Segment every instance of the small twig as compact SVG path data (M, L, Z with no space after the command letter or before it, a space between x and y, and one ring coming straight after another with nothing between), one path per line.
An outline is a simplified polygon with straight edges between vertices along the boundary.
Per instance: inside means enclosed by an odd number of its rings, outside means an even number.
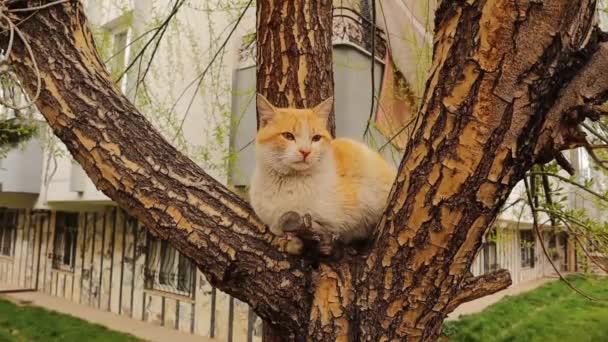
M559 165L567 172L571 175L573 175L577 172L575 172L575 168L573 166L565 156L560 152L559 152L555 155L555 159L558 165Z
M502 213L518 204L519 203L524 201L521 197L513 202L503 207L499 210L499 213Z
M0 104L5 106L14 110L22 110L27 108L33 105L38 98L40 94L42 86L42 81L39 68L38 67L35 56L31 47L26 38L18 27L13 24L12 20L6 15L0 12L0 18L5 19L9 25L9 29L11 32L11 37L15 32L23 43L28 54L30 56L36 77L36 90L31 100L27 101L25 105L21 106L14 106L7 103L4 100L0 99ZM12 50L12 39L9 43L9 46ZM7 54L7 58L11 57Z
M552 193L551 187L549 182L548 175L544 174L539 176L541 176L542 185L544 192L546 201L549 206L553 206ZM556 226L555 218L551 214L550 217L551 226L554 227ZM540 170L545 173L544 167L545 166L540 166Z
M236 30L237 27L244 17L247 11L252 4L254 0L250 0L245 7L236 21L234 25L228 35L214 55L209 63L203 71L188 87L196 81L198 80L195 90L194 95L198 91L203 81L205 76L217 58L220 54L225 48L228 42ZM189 103L185 113L175 134L172 140L173 143L183 129L185 121L188 116L191 107L194 101L195 96L193 95ZM177 103L174 105L174 108Z
M599 132L589 125L583 122L581 124L584 128L595 136L600 140L605 143L608 144L608 138L599 133Z
M604 149L608 148L608 144L590 144L588 147L591 149Z
M146 31L134 39L133 39L126 45L107 58L107 59L102 62L107 63L109 62L114 58L119 55L126 50L131 46L152 32L161 28L159 27L155 27L151 29Z
M70 0L56 0L58 1L54 1L47 4L32 7L16 9L9 10L9 12L13 13L18 12L26 12L35 11L43 9L69 1Z
M411 120L400 128L397 132L390 137L378 150L378 151L382 151L385 147L392 143L399 135L414 124L415 125L418 121L419 114L417 112L415 118Z
M586 187L581 184L578 183L569 179L558 174L548 172L534 171L533 172L529 172L528 175L535 175L548 176L553 177L568 183L577 187L604 201L608 201L608 197L605 196Z
M532 212L533 222L533 226L542 248L544 254L547 258L552 267L562 281L566 284L572 289L584 297L590 300L594 300L596 299L588 295L576 287L569 281L564 277L556 266L549 254L544 243L538 224L538 213L534 205L528 182L526 177L524 177L524 184L530 207Z
M536 178L537 178L535 175L531 174L529 178L530 180L531 195L534 201L534 205L537 207L539 206L539 201L538 190L537 192L538 187L536 182Z
M12 50L13 43L14 39L14 33L13 24L11 20L6 16L2 16L2 18L6 20L9 27L9 42L6 50L4 56L5 57L1 63L5 63L8 59Z
M151 38L147 41L139 52L135 56L132 60L123 71L116 79L119 80L132 68L139 59L143 58L145 53L147 49L154 41L158 37L159 41L163 37L164 31L161 32L162 28L168 26L170 22L177 14L179 10L185 1L186 0L176 0L171 12L163 22L157 27L156 31Z
M608 268L607 268L599 262L597 261L595 257L591 256L590 254L585 247L585 246L582 241L580 241L579 237L576 235L573 236L583 251L584 253L589 259L593 263L604 272L608 273ZM559 219L568 227L569 231L572 228L569 223L562 219Z
M536 208L535 210L538 212L542 212L548 214L552 214L561 219L566 220L578 226L588 229L588 226L583 222L575 218L556 211L542 208ZM608 233L600 232L594 232L595 237L603 240L608 246ZM590 234L580 233L581 236L587 236Z
M569 235L573 236L582 249L586 256L597 266L604 271L608 273L608 269L604 266L599 263L586 249L582 241L580 241L579 236L580 235L586 238L589 242L593 244L593 240L589 236L583 232L580 232L580 230L574 228L570 222L565 218L552 212L547 210L537 209L539 211L544 212L555 217L565 225L568 230L570 234Z
M375 93L375 61L376 21L376 1L371 1L371 7L372 11L371 16L371 69L371 98L370 111L365 130L363 136L367 136L370 128L370 124L373 119L374 115Z
M608 164L607 166L608 161L604 161L599 158L595 153L593 149L589 148L588 146L584 146L585 149L587 153L588 153L598 166L605 170L608 170Z

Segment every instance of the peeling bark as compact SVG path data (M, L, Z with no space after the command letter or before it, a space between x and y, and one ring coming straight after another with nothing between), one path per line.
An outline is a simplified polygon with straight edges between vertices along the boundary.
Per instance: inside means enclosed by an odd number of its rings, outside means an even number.
M505 270L471 279L468 271L486 230L490 227L513 187L536 162L546 162L570 146L581 118L570 115L592 115L588 109L608 98L608 52L602 36L592 29L595 0L526 1L522 0L482 0L478 1L441 1L436 16L434 58L417 123L403 160L375 241L365 254L347 253L342 260L322 263L314 268L275 249L278 242L252 213L250 207L170 146L112 83L96 53L80 6L73 1L42 10L19 26L36 52L44 86L36 105L98 188L187 256L192 258L215 286L248 303L269 324L266 336L275 340L374 341L436 340L445 316L459 304L507 287L510 281ZM277 106L310 107L331 94L331 2L259 0L258 48L258 89ZM25 88L32 94L36 84L31 62L21 42L16 41L10 57ZM22 17L10 14L15 22Z

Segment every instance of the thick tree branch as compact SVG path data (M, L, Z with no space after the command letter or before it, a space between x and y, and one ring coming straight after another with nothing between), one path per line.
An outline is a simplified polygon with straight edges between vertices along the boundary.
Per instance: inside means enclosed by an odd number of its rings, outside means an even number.
M33 49L39 67L43 90L35 103L58 137L64 142L73 156L82 166L98 188L155 232L193 260L214 286L252 305L259 315L294 332L306 328L310 302L307 290L308 272L299 260L280 253L273 246L273 236L256 217L248 205L204 172L192 161L180 153L164 139L115 86L97 54L79 1L70 2L43 9L18 27ZM36 75L23 43L16 41L10 56L25 88L31 94L36 90ZM21 18L16 14L9 14L15 23ZM21 5L32 5L37 1L27 1ZM5 45L8 38L5 34L1 39Z
M567 84L561 92L559 97L548 113L539 140L546 142L537 146L537 150L546 149L545 155L563 150L587 145L585 135L578 127L586 118L597 119L604 112L599 110L601 104L608 99L608 42L600 41L597 46L592 44L587 52L592 54L590 59L575 76L571 82ZM601 36L597 40L605 37Z
M597 63L596 58L605 59L603 49L595 54L599 43L591 25L596 3L592 0L546 2L518 1L442 1L436 13L434 57L419 115L424 118L417 125L407 148L375 245L366 262L358 292L368 303L361 313L361 333L369 340L401 339L405 336L428 341L438 337L441 322L436 313L445 311L449 306L480 245L483 234L492 223L511 190L535 162L552 160L557 150L547 132L564 135L567 128L558 117L552 118L552 111L557 102L569 110L576 102L574 98L562 103L563 89L573 83L588 99L597 100L603 94L589 80L588 65ZM608 72L604 66L591 80ZM378 311L387 313L384 319L376 319Z
M467 302L492 294L507 288L512 284L511 277L508 270L502 269L475 277L472 277L465 279L460 287L459 291L449 302L446 309L446 314L451 312L460 305Z

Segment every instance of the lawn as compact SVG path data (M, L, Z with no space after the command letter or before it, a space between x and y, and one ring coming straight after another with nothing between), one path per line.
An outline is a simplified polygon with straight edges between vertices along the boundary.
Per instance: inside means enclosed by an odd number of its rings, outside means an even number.
M536 290L520 295L512 297L507 297L478 314L464 316L457 321L446 322L443 329L443 334L451 341L558 341L562 342L571 341L581 342L588 341L608 341L608 278L593 278L578 276L570 276L569 280L583 291L599 299L598 301L590 301L575 292L562 282L558 281L549 283Z
M0 298L0 341L67 341L65 342L74 341L82 342L97 341L140 341L133 336L109 330L102 326L90 323L72 316L62 314L37 307L23 305L18 305Z

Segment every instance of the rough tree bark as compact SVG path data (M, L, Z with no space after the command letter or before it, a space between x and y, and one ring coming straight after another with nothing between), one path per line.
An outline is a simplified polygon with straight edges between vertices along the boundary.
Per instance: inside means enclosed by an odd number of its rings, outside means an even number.
M303 260L285 255L274 248L281 240L272 236L247 205L170 146L113 85L97 54L81 8L75 0L42 10L18 26L36 54L43 82L43 90L36 104L57 135L103 192L197 263L213 285L252 305L257 314L274 326L274 336L286 340L363 341L433 340L438 337L443 318L461 303L499 290L511 284L506 270L475 278L467 272L484 234L513 187L533 164L547 162L561 151L584 143L577 125L608 97L608 45L592 25L596 2L591 0L488 0L466 1L441 1L436 14L434 59L414 134L408 146L375 241L368 252L311 267ZM331 58L325 75L315 78L324 66L305 57L311 51L332 51L324 25L330 21L326 2L288 1L260 1L258 13L267 25L260 28L260 72L268 77L258 79L260 89L277 105L309 106L328 96L332 86L313 83L331 79ZM15 41L10 58L23 85L32 94L36 84L31 61L21 41ZM14 23L28 14L7 12ZM9 6L27 6L37 1L18 1ZM297 43L295 48L281 45L284 38ZM298 51L308 51L304 56L293 56ZM5 32L0 43L9 42ZM320 39L314 25L324 33Z
M259 0L257 4L257 57L257 91L265 96L276 106L285 107L308 108L333 95L332 32L332 0L295 0L285 1ZM328 126L331 133L335 135L335 125L334 116L330 115Z
M302 0L284 1L258 0L257 4L256 27L256 76L257 90L276 106L285 107L307 108L316 105L333 94L332 33L332 0ZM265 320L263 328L263 341L268 342L283 341L281 329ZM332 111L327 124L329 131L335 136L335 117Z

